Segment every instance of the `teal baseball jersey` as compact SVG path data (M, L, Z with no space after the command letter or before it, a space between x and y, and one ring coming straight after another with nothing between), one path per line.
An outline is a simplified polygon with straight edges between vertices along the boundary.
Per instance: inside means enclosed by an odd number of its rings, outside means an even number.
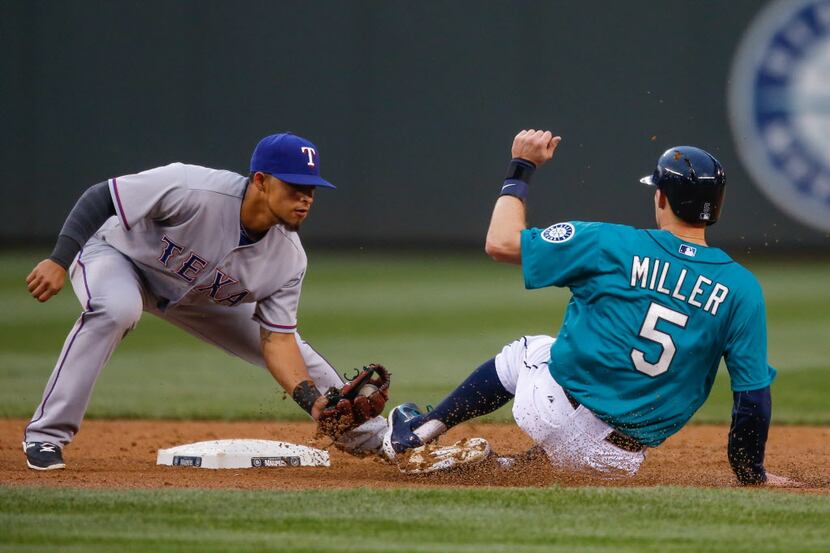
M721 358L725 359L734 392L768 387L777 371L768 364L765 305L761 287L752 274L719 249L682 241L667 231L637 229L622 225L573 221L555 224L545 229L534 228L523 231L521 241L522 265L526 288L531 289L553 286L570 288L572 294L560 332L551 349L550 370L555 380L583 405L610 424L652 448L680 429L709 396Z

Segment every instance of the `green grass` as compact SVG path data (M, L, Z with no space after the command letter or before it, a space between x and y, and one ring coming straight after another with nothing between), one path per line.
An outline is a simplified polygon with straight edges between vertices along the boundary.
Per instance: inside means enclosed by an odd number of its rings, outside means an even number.
M823 552L830 549L830 535L826 523L830 515L829 498L750 490L702 490L675 488L577 488L520 489L348 490L304 492L244 492L188 490L154 490L110 491L0 487L0 551L29 552L53 551L90 553L108 551L198 552L313 551L348 552L355 551L442 552L662 552Z
M498 551L729 552L830 551L830 498L758 490L659 488L435 489L257 492L190 490L87 490L0 487L0 552L211 551L350 551L493 552ZM300 311L301 333L342 370L378 359L394 370L392 401L434 402L510 340L524 334L557 332L568 297L566 290L524 291L518 269L491 263L481 255L418 255L391 257L312 253ZM262 370L234 359L147 315L127 338L98 381L89 413L92 417L159 417L242 419L305 418L292 401L282 401L271 378ZM752 264L767 293L771 362L781 371L774 390L776 422L830 424L830 289L827 285L830 261ZM28 417L38 400L65 336L81 309L69 288L44 306L27 297L23 280L39 256L7 254L0 256L0 417ZM697 421L725 422L732 404L727 379L722 375ZM509 419L509 411L502 410L492 418Z
M557 333L569 294L564 290L524 291L519 268L495 264L481 254L415 254L404 256L367 255L359 252L345 255L312 252L300 308L300 329L304 337L343 371L375 360L385 363L393 372L392 402L409 400L434 404L481 362L498 352L504 344L524 334ZM268 373L204 344L147 314L116 352L97 383L88 416L229 419L305 418L304 413L289 400L283 401ZM770 361L781 371L774 388L776 422L830 424L830 314L830 261L787 261L750 264L765 288L768 307ZM27 296L23 279L43 253L33 255L2 254L0 262L0 417L29 417L38 401L65 337L81 309L70 288L43 306ZM722 422L729 420L731 401L727 379L722 373L710 399L697 416L697 421ZM490 418L508 420L510 413L505 408Z

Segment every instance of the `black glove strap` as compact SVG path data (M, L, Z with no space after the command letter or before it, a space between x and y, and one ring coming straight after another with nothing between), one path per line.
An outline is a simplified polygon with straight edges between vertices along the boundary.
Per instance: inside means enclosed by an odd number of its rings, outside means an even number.
M311 380L307 380L298 384L292 392L292 399L303 409L309 414L310 414L315 401L322 395Z

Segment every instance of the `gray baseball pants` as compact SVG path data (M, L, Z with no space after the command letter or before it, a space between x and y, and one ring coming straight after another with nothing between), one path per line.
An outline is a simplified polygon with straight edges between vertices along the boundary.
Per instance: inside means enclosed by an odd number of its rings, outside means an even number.
M125 256L105 242L92 237L70 268L69 274L74 291L84 310L69 334L32 419L25 429L25 442L52 442L62 447L70 442L78 431L90 400L96 379L127 332L135 327L145 310L183 329L193 335L255 365L266 368L261 349L259 324L252 320L254 304L250 303L229 307L212 304L178 305L162 311L157 306L158 300L147 288L137 267ZM379 449L386 426L384 417L376 417L341 438L336 445L354 453L370 453ZM297 342L310 376L321 393L333 386L342 387L343 379L328 362L297 334Z

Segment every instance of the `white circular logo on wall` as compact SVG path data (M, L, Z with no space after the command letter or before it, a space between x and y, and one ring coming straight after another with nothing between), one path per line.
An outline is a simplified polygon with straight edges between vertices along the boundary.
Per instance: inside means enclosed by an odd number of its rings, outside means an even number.
M545 240L552 243L559 243L568 241L575 235L575 227L570 223L557 223L547 228L541 233L541 237Z
M798 221L824 231L830 231L830 0L779 0L768 5L754 20L744 36L733 63L729 93L729 109L734 137L742 160L755 181L772 202Z

